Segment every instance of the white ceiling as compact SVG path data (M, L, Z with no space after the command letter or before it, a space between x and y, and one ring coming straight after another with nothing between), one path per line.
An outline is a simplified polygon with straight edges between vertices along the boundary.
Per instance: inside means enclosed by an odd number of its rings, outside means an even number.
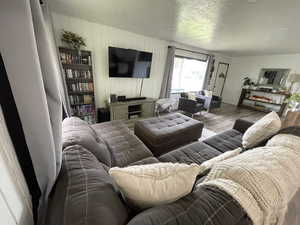
M300 15L300 0L51 0L52 8L55 12L84 19L95 22L158 38L177 42L233 56L245 55L283 54L292 53L300 53L300 31L299 27Z

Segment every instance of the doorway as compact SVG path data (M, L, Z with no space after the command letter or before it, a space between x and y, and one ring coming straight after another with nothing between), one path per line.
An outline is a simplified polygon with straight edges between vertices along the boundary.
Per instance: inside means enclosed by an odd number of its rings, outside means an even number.
M215 79L213 89L213 94L221 97L223 92L224 87L227 76L228 71L229 67L229 64L227 63L219 62Z

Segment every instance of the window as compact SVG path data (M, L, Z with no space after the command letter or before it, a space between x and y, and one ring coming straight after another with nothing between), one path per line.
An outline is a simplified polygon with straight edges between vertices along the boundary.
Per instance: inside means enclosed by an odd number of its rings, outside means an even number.
M202 61L195 59L187 58L176 56L174 60L172 83L171 91L172 93L185 92L189 92L198 91L202 90L204 84L205 78L208 62L206 61Z

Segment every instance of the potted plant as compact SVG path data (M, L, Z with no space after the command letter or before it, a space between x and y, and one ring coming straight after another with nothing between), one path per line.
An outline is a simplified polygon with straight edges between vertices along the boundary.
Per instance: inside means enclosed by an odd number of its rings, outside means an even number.
M86 46L86 44L83 38L80 36L74 33L69 31L63 30L61 40L67 44L72 48L77 50L80 51L80 49L82 46Z
M285 103L287 103L288 104L288 108L292 111L296 111L300 110L300 95L299 93L295 93L293 94L287 99L286 99Z
M251 78L247 77L246 77L244 78L243 79L243 87L248 89L249 87L251 89L252 86L255 86L255 84L252 80L251 82Z

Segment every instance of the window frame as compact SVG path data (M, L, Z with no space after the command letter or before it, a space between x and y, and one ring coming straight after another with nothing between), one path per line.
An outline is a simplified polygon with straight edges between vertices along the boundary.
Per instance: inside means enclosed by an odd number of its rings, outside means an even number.
M191 57L179 55L175 54L174 56L174 60L175 62L175 58L180 58L185 59L194 60L202 62L206 62L207 64L205 74L204 81L202 87L202 89L205 84L206 76L207 76L207 72L209 68L209 57L211 56L207 55L208 56L206 60L202 60L198 58ZM172 84L171 87L170 93L173 94L178 94L183 92L181 91L172 91ZM172 73L175 71L174 70L174 63L173 65L173 69ZM193 92L197 92L195 91L190 91ZM173 78L173 74L172 75L172 79ZM185 90L184 92L186 92Z

